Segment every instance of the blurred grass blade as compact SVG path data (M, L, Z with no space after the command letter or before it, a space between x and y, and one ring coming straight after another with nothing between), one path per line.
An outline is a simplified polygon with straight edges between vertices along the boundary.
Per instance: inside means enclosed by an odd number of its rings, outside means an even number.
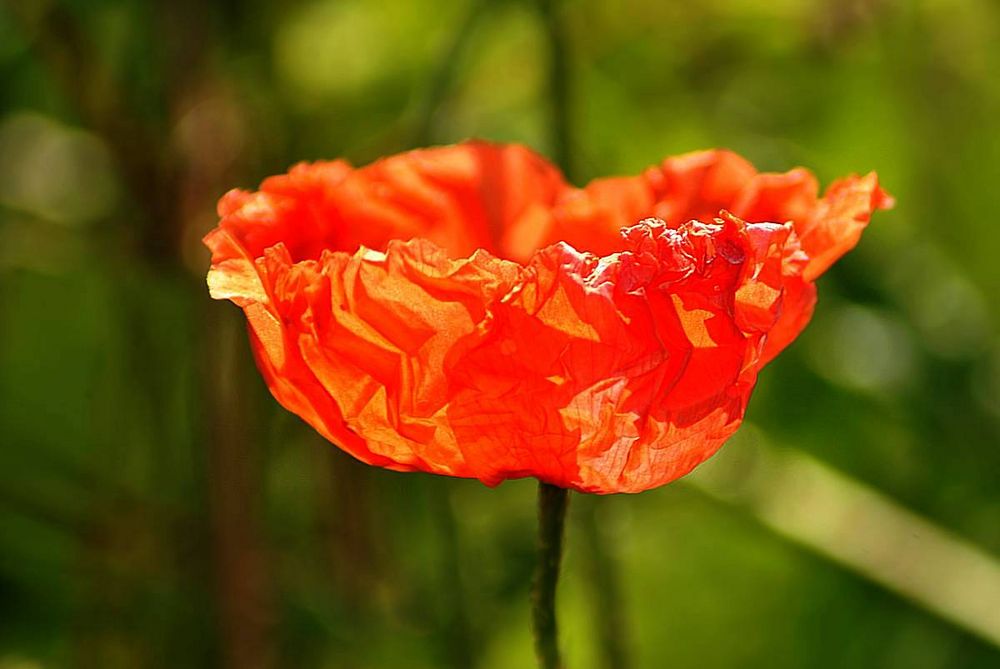
M882 493L800 452L779 450L758 444L758 450L751 462L722 455L684 480L713 497L748 508L759 520L782 535L808 547L925 608L953 624L1000 647L1000 559L910 511Z
M450 40L429 81L426 94L416 124L414 135L414 146L421 147L433 143L435 118L450 89L455 82L461 60L476 25L490 4L489 0L471 0L465 15Z

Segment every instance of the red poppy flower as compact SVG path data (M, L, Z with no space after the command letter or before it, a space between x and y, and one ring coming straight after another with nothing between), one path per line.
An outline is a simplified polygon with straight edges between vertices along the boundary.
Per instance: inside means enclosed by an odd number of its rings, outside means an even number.
M677 479L713 454L740 424L759 369L797 336L811 317L816 295L813 281L857 242L874 209L892 206L874 174L837 180L820 198L816 179L803 168L780 174L759 173L745 160L727 151L708 151L671 158L636 177L598 179L581 190L567 185L555 167L522 146L470 142L396 155L356 170L343 161L297 165L287 174L266 179L258 192L231 191L219 201L220 225L204 239L213 254L208 280L212 297L231 300L244 309L257 362L276 399L354 457L390 469L477 478L491 486L509 478L532 476L558 486L596 493L639 492Z

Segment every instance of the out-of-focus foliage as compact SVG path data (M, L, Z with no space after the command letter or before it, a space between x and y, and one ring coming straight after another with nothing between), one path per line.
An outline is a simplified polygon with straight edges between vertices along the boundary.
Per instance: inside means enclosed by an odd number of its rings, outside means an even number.
M473 136L519 141L550 152L546 37L532 2L274 1L6 0L0 14L0 667L530 667L527 599L534 545L534 484L523 480L489 490L474 482L389 473L355 464L275 405L254 370L236 308L209 300L202 280L208 259L198 240L214 223L214 200L232 185L249 186L299 160L344 156L359 163L424 142L447 142ZM751 426L722 456L737 458L752 440L808 452L1000 558L1000 233L991 215L1000 208L1000 6L987 0L747 0L693 3L579 0L561 6L569 41L574 179L637 171L669 154L711 146L730 146L768 170L810 165L825 182L847 171L876 169L900 204L876 220L859 247L821 281L818 316L799 342L765 372L750 410ZM765 530L751 515L678 484L637 496L573 500L560 604L569 666L601 666L592 534L600 534L616 562L630 657L635 667L881 667L911 669L1000 667L1000 649Z

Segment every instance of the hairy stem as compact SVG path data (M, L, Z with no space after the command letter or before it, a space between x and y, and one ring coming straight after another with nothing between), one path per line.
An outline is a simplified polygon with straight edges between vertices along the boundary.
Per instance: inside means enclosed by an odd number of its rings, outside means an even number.
M538 554L532 597L532 610L536 655L541 669L563 669L559 651L555 604L557 587L562 551L565 519L568 502L567 490L540 481L538 492L539 531Z
M568 47L564 27L558 16L558 0L538 0L538 7L543 20L549 51L550 128L550 136L554 161L571 181L575 177L571 142L572 130L570 116L570 89Z
M559 650L555 603L563 543L568 494L566 489L539 481L538 494L539 532L538 557L532 596L532 612L536 655L541 669L563 669ZM569 122L569 87L566 39L556 8L557 0L536 0L543 25L549 50L550 136L554 161L569 178L573 177L571 159L571 130Z

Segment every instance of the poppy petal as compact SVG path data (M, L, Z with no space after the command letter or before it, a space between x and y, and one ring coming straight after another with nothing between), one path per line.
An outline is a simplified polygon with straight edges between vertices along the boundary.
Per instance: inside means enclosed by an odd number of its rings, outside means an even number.
M841 179L820 199L815 178L803 168L780 174L758 173L747 161L727 151L706 151L669 159L637 177L599 178L581 190L568 187L556 169L524 147L473 142L397 155L356 170L343 161L298 165L286 175L265 180L259 192L231 191L219 201L220 225L204 239L212 253L209 292L244 308L258 365L276 399L352 455L366 462L392 469L474 477L490 485L528 475L561 486L594 493L636 492L663 484L685 474L716 451L740 423L760 369L796 337L809 321L816 301L815 278L854 245L874 210L893 204L873 175Z
M879 186L877 175L873 172L863 177L851 176L833 182L817 205L812 216L803 218L796 226L803 248L811 260L804 272L804 278L809 281L815 280L843 255L857 244L874 211L881 209L892 209L895 200Z
M465 350L452 372L456 392L448 415L458 442L478 478L490 483L528 474L557 485L595 493L640 491L677 478L711 455L738 426L755 379L761 344L773 319L754 327L744 312L753 309L775 312L782 293L753 290L753 284L781 273L785 243L796 244L791 226L749 226L732 216L713 224L689 223L675 231L661 221L647 221L624 231L624 251L600 258L559 243L535 255L516 290L494 307L492 326L487 336Z

